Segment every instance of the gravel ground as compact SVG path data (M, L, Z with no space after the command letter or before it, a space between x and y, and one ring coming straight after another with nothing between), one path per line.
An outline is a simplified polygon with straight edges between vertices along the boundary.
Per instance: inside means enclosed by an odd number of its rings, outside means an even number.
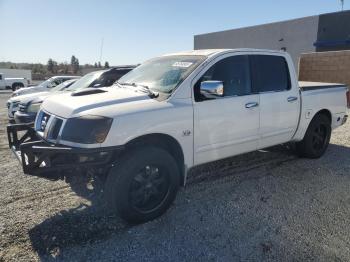
M104 213L101 207L102 202L99 195L90 190L80 190L77 185L69 185L62 181L52 182L42 179L23 175L19 164L8 149L5 130L6 122L6 111L4 106L9 94L4 93L0 95L0 167L0 261L64 260L75 261L93 261L100 260L111 261L256 261L350 261L350 142L349 123L333 132L330 148L320 160L298 159L288 147L279 146L266 151L252 153L220 161L196 168L191 174L192 179L188 185L180 191L175 203L165 215L158 219L139 226L129 226L115 216Z

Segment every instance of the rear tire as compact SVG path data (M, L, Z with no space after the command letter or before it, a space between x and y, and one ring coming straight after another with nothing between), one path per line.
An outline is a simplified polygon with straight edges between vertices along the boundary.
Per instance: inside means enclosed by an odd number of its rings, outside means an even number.
M24 85L19 83L15 84L13 84L12 89L12 91L15 91L23 87L24 87Z
M321 114L317 114L312 120L310 124L302 141L296 143L296 148L297 152L300 157L313 158L311 159L319 158L323 155L327 148L331 137L331 123L328 117Z
M130 223L142 223L154 219L162 214L170 207L176 196L180 183L180 174L178 166L173 157L166 151L162 149L154 147L144 147L142 148L136 148L126 152L118 161L115 167L110 170L105 185L105 196L109 206L113 211L117 211L122 218Z

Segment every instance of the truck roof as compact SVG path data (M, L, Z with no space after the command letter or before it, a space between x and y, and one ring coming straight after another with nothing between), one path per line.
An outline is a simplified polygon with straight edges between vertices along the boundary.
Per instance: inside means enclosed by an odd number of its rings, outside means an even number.
M233 52L268 52L279 53L284 54L285 52L284 51L274 50L263 49L245 48L238 48L236 49L201 49L197 50L183 51L174 53L166 54L163 56L178 55L196 55L211 56L216 55L221 53L225 53L230 51Z

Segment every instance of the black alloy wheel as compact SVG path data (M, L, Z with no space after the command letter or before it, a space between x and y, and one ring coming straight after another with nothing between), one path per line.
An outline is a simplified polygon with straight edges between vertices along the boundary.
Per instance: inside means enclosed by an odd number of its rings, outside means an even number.
M148 146L133 148L126 150L124 154L117 159L116 164L109 172L105 184L104 192L107 204L111 211L118 213L123 219L130 223L142 223L153 219L163 214L171 205L175 198L180 185L181 177L178 164L169 152L161 148Z
M166 197L169 192L170 186L170 181L167 173L165 169L152 165L147 165L140 170L134 177L130 187L129 196L130 202L134 208L144 213L152 212L155 209L164 201Z
M301 157L314 158L318 158L322 156L328 147L331 136L331 122L329 118L325 115L321 114L317 114L310 123L308 128L302 141L296 143L296 148L297 152Z

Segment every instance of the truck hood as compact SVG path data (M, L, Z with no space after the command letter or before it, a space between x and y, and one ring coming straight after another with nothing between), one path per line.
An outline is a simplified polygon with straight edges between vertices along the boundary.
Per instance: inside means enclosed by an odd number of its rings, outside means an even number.
M14 99L19 100L21 104L27 104L31 102L39 102L43 101L43 99L53 94L54 93L48 92L39 92L37 93L32 93L16 97L14 97Z
M47 88L40 86L31 86L33 87L20 88L20 89L15 91L12 95L13 97L22 95L27 94L33 93L46 91L47 89Z
M81 95L76 95L77 92L67 93L51 96L44 100L42 107L45 111L64 118L76 117L83 114L97 114L105 109L110 106L130 104L137 101L154 101L148 95L142 92L126 88L108 87L110 88L94 88L95 92L83 94L84 90Z
M11 97L8 101L9 102L15 102L26 103L35 98L40 96L44 96L49 94L51 92L39 92L37 93L31 93L18 96Z

